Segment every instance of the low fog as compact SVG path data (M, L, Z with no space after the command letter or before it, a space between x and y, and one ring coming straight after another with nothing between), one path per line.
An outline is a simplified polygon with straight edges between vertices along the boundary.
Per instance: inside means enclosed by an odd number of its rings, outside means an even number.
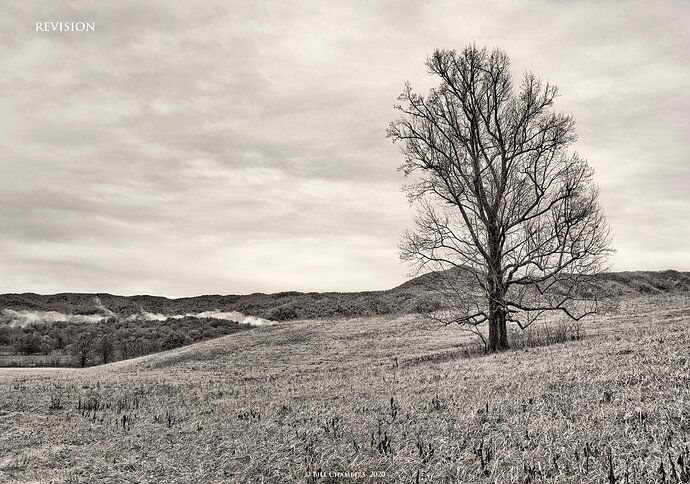
M117 318L121 317L101 305L100 310L102 314L68 314L56 311L22 310L4 309L0 310L0 321L10 325L23 327L30 324L49 324L55 322L96 323L111 318ZM150 321L163 321L170 318L179 319L186 317L209 318L231 321L246 325L259 326L272 323L271 321L257 317L243 314L237 311L228 311L215 310L196 313L174 314L151 313L142 308L139 312L123 318L129 321L145 320Z

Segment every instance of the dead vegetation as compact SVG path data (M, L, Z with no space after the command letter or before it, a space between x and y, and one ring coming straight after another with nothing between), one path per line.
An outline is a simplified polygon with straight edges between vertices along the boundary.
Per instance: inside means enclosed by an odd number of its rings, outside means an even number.
M585 483L690 482L690 340L687 298L666 298L626 300L619 313L574 327L553 325L514 335L513 350L496 355L460 354L463 345L473 344L450 328L436 330L412 316L284 323L130 361L83 370L1 370L0 393L0 482L342 482L355 472L359 482L416 482Z

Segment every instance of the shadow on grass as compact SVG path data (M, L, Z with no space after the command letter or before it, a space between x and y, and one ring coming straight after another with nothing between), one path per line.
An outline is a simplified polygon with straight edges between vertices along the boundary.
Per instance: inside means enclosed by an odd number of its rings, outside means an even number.
M581 341L585 336L581 321L560 321L558 322L534 324L524 330L513 328L509 331L509 338L510 348L508 352L530 348L546 346L573 341ZM478 338L473 341L461 344L449 350L406 358L401 361L394 359L394 365L411 366L427 362L438 363L459 359L464 359L485 356L490 354L486 350L483 342Z

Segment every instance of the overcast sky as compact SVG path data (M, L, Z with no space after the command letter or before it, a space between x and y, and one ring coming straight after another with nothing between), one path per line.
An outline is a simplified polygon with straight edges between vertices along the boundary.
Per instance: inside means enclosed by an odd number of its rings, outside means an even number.
M559 107L575 116L580 139L575 148L595 168L603 205L615 236L614 269L690 269L690 167L688 153L690 2L674 2L390 2L356 1L192 2L27 1L3 3L0 32L0 292L100 291L123 294L147 293L173 296L289 290L358 290L390 288L404 281L409 268L398 260L397 245L400 232L410 224L412 212L401 192L400 153L385 137L386 126L395 116L392 107L406 80L423 92L432 85L422 63L435 47L461 49L470 42L507 50L516 76L528 69L560 87ZM35 32L35 21L95 21L96 32Z

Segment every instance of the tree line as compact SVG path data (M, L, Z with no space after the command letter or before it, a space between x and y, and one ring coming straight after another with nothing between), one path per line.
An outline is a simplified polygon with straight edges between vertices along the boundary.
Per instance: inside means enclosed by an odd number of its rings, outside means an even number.
M57 355L68 356L72 366L84 367L127 359L176 348L193 343L234 333L251 328L251 326L221 319L188 316L180 318L170 318L163 321L131 320L115 318L108 318L96 323L61 321L46 323L32 323L24 326L0 324L0 346L12 347L16 355Z

